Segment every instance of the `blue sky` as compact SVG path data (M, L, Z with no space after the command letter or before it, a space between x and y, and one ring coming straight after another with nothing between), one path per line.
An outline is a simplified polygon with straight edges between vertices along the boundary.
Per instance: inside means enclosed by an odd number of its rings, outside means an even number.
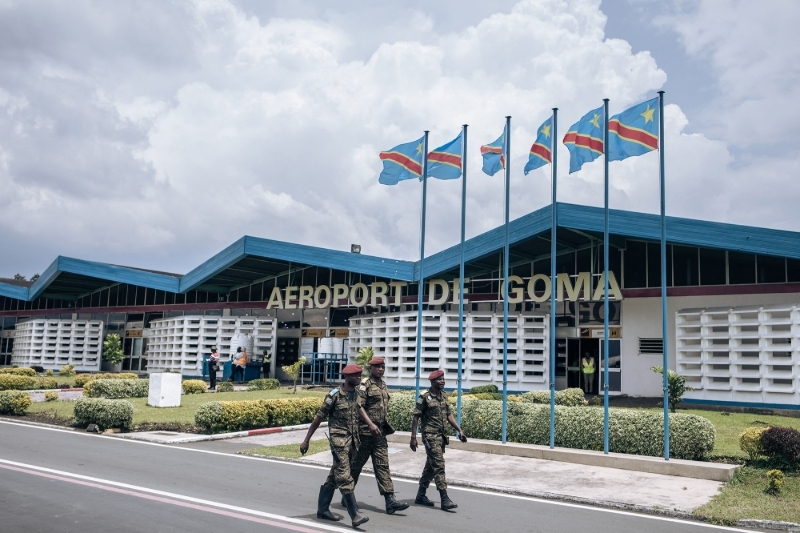
M765 3L626 0L467 0L379 2L189 0L182 2L0 2L0 251L0 277L41 272L58 254L183 273L245 234L347 250L355 242L368 254L414 259L418 245L420 185L408 181L392 188L378 185L379 151L416 138L429 128L433 147L452 139L463 122L471 125L467 232L470 237L503 223L502 179L481 175L478 147L497 138L505 115L512 115L512 219L549 203L549 170L521 173L537 127L557 105L561 133L584 113L610 97L612 114L666 90L667 210L673 215L800 231L795 213L800 197L800 159L795 148L800 138L799 4L788 0ZM658 211L657 155L653 153L611 165L611 207L647 212ZM427 251L433 252L458 242L459 183L430 183ZM560 201L602 205L602 164L598 161L576 174L559 174Z

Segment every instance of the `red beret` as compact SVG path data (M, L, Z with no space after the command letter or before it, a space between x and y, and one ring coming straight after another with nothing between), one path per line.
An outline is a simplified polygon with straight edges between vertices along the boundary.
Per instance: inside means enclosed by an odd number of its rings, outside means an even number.
M439 370L433 371L429 376L429 380L435 380L444 375L444 371L440 369Z
M344 375L360 374L363 372L363 368L361 366L354 364L348 364L343 368L342 373Z
M373 357L368 363L368 365L372 366L373 365L378 365L385 364L385 361L383 357Z

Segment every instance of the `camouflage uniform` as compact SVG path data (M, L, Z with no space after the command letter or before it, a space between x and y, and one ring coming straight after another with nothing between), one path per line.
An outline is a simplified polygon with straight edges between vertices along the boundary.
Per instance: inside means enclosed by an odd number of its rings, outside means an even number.
M351 472L355 483L357 483L361 470L371 456L375 475L381 495L395 493L389 467L388 444L385 436L376 437L372 435L367 424L361 421L360 428L360 445L357 453L351 465ZM362 399L366 412L373 423L383 430L383 424L387 420L389 396L388 388L383 380L368 377L363 380L358 392Z
M354 391L352 400L347 392L336 388L329 392L316 416L323 418L328 418L328 426L334 459L332 467L324 485L333 489L338 488L343 495L353 492L355 483L351 475L350 464L359 446L359 416L358 411L362 404L362 400L356 391Z
M438 398L429 391L424 391L418 398L413 415L420 416L420 431L423 443L426 451L427 459L420 481L420 487L426 489L433 479L438 490L447 490L447 485L445 475L445 464L443 456L448 439L445 431L448 424L448 418L451 413L446 394L443 390Z

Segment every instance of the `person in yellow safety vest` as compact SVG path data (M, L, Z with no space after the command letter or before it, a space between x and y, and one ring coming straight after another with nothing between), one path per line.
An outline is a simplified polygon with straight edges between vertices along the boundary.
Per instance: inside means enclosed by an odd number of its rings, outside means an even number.
M594 360L588 352L586 352L582 360L582 367L584 391L587 394L592 392L594 379L595 368L595 364Z

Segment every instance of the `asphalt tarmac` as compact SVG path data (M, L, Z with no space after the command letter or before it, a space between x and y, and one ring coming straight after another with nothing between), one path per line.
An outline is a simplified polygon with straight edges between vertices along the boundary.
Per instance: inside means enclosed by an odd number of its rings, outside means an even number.
M0 531L42 532L180 532L205 533L265 531L351 531L349 519L335 496L331 510L345 519L337 523L318 520L315 512L318 489L328 473L326 468L233 455L210 442L208 447L153 444L79 432L0 422ZM417 483L395 479L397 498L412 504L408 511L386 516L373 477L365 475L356 491L361 509L371 520L359 528L364 531L403 532L415 530L477 532L570 532L617 533L621 531L687 533L723 531L751 531L665 518L452 487L449 495L460 507L451 513L439 510L437 491L429 489L428 494L437 504L436 508L413 506Z

